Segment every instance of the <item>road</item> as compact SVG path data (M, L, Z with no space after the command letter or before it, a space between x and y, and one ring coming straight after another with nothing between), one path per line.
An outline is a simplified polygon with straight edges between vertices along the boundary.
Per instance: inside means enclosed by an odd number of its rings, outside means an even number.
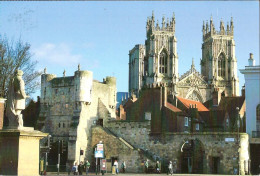
M166 176L168 175L164 173L162 174L143 174L139 173L141 174L137 173L119 173L118 176L158 176L158 175L162 176ZM175 176L201 176L199 175L204 176L213 176L216 174L172 174ZM103 175L107 176L116 176L116 175L109 173L107 173ZM52 173L48 172L47 175L53 175L57 176L57 173L53 173L52 171ZM67 173L60 173L60 176L62 176L69 175ZM94 173L90 173L89 176L96 176L96 174ZM223 176L229 176L227 175L220 175ZM83 174L83 176L86 176L86 174ZM69 174L72 175L74 174ZM101 173L100 175L102 175Z

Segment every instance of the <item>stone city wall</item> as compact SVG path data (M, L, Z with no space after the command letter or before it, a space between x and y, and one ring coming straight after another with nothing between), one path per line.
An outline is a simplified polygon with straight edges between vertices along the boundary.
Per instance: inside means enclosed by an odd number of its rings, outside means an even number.
M217 157L220 159L219 167L217 172L221 174L233 174L234 168L238 168L238 154L237 133L228 133L220 132L210 133L206 132L189 134L190 133L167 133L161 136L150 136L150 121L138 122L116 121L109 121L106 127L119 137L123 138L125 140L135 147L142 149L148 152L155 159L163 160L167 164L170 160L178 162L175 167L177 171L181 172L181 159L182 153L181 149L185 142L192 140L196 140L200 141L202 151L203 159L203 173L213 173L213 167L212 158ZM240 133L240 155L239 157L241 165L240 166L241 173L245 173L245 168L244 163L249 159L248 152L248 135L244 133Z
M92 140L91 144L92 152L91 156L94 158L94 151L97 144L98 144L101 140L104 145L104 154L107 161L106 165L108 173L109 172L111 172L113 163L115 159L118 161L119 165L119 170L121 167L121 165L124 160L126 163L126 172L141 172L143 171L143 167L141 164L145 158L139 153L139 151L122 139L118 137L117 137L113 134L107 129L100 126L95 126L93 127L92 128ZM95 161L92 160L91 165L95 165Z

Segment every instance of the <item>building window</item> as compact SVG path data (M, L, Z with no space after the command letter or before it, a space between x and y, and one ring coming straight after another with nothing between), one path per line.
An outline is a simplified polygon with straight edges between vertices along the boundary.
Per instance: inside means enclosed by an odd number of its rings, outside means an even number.
M260 105L259 103L256 109L256 115L257 127L257 131L260 131Z
M58 92L58 89L55 89L55 94L59 93Z
M224 78L225 76L225 65L226 65L225 61L225 57L223 53L221 53L218 59L218 76L219 76Z
M159 58L159 73L167 73L167 56L166 52L162 51Z
M188 127L189 125L189 120L188 122L189 118L187 117L185 117L184 120L184 126Z
M58 126L59 126L60 129L61 125L60 122Z
M145 112L145 120L151 120L151 112Z
M63 123L63 128L65 128L65 123Z
M196 130L199 131L199 123L196 123Z
M229 127L229 119L227 117L226 122L226 127Z

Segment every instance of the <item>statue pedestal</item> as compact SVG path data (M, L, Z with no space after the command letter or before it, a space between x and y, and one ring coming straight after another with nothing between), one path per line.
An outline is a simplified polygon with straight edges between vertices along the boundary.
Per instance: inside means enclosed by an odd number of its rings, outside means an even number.
M33 128L22 128L20 129L8 129L0 130L0 175L39 175L39 140L47 136L47 134L39 131L33 130Z

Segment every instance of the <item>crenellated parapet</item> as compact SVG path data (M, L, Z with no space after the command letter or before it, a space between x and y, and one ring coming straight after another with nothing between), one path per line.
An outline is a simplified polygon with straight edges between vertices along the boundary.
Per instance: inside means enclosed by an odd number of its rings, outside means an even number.
M220 21L220 30L218 31L216 30L213 22L213 18L211 16L210 22L209 24L207 20L206 22L206 26L204 21L203 20L203 25L202 29L203 35L203 41L215 35L220 35L233 36L234 34L234 28L233 19L231 16L231 21L227 23L226 28L225 30L225 26L223 20Z
M159 31L172 32L174 35L175 31L175 16L174 12L173 15L171 19L169 21L168 17L166 22L164 15L162 18L162 22L160 27L158 19L156 25L155 22L154 11L152 14L152 17L148 17L147 20L146 29L147 33L147 37L151 35L154 31Z

